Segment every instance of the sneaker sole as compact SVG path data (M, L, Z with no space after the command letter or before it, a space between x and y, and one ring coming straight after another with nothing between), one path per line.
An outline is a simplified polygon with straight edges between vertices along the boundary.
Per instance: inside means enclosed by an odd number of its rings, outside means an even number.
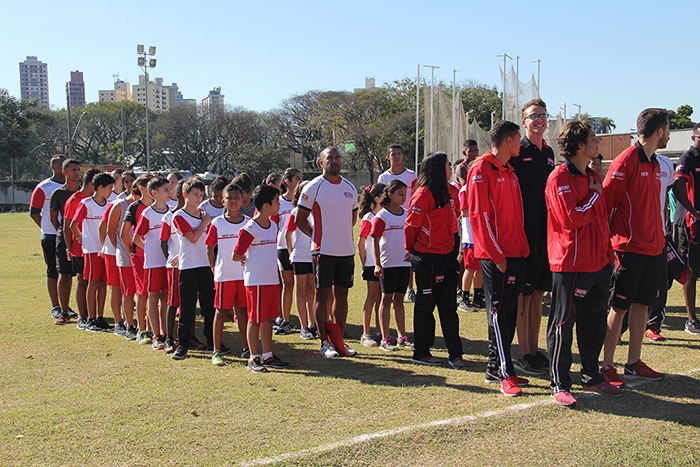
M500 391L504 396L509 397L517 397L522 395L522 391L516 393L510 394L506 393L501 387L501 391Z
M529 376L543 376L547 374L549 372L529 369L524 368L518 365L514 364L514 368L520 372Z
M653 377L655 378L645 376L637 375L633 375L625 374L624 377L625 379L636 380L661 381L664 377L665 376L657 377Z
M613 394L603 391L605 390L599 389L592 389L586 388L584 385L583 390L590 393L596 393L602 395L613 397L618 397L622 396L625 392L622 392L618 394Z
M212 362L212 365L221 367L222 366L226 365L225 364L224 362Z
M339 356L339 355L336 351L335 353L325 354L323 354L323 357L329 359L338 358Z
M250 367L247 367L248 370L254 373L264 373L269 371L265 368L266 369L254 369Z
M692 335L700 335L700 331L691 331L687 329L685 329L685 332Z
M411 362L413 363L426 366L442 366L442 362L427 362L422 360L414 359L412 357Z
M571 408L575 407L577 405L577 401L573 401L573 402L568 404L561 402L558 400L556 398L554 394L553 394L549 396L556 401L556 403L564 407Z
M187 355L181 356L179 356L174 354L170 357L174 360L183 360L187 358Z

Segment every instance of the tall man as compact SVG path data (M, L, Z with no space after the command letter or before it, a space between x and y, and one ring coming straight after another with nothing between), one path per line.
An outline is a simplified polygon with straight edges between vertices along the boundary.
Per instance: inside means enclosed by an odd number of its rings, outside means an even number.
M539 335L542 313L542 299L544 292L551 290L551 275L547 254L547 210L544 193L547 179L554 167L554 153L544 140L543 135L547 128L547 112L545 102L540 99L535 99L526 103L522 109L522 124L525 128L525 136L520 140L521 144L519 156L511 159L510 163L513 167L520 183L524 212L524 225L530 249L530 254L527 260L523 292L518 304L517 330L519 347L519 357L516 363L517 368L527 374L546 374L550 362L538 348Z
M30 202L30 216L41 230L41 244L45 263L47 267L47 289L52 305L51 315L55 319L60 318L61 312L58 297L58 272L56 268L55 252L56 230L51 222L50 212L50 199L53 192L65 183L65 177L62 172L62 166L65 156L57 153L50 160L51 177L40 182L33 191Z
M666 268L664 231L661 218L660 195L660 167L655 155L656 149L665 148L671 134L667 110L651 108L641 112L637 120L638 141L615 158L608 171L602 188L610 221L612 244L617 260L613 280L611 304L612 308L608 316L608 326L604 347L603 372L608 382L621 387L625 384L614 367L614 355L625 314L629 312L629 345L627 363L624 367L624 378L658 380L665 376L651 369L640 359L642 343L647 322L648 308L658 300L660 286Z
M683 291L688 319L685 325L686 332L693 334L700 334L700 323L697 319L695 303L696 295L696 285L700 272L700 236L698 236L698 220L700 220L700 172L700 124L695 124L691 138L692 144L689 149L680 157L676 170L673 192L677 200L686 210L685 218L674 225L680 254L691 270L687 281L683 286Z
M557 167L548 178L545 195L549 211L548 222L548 254L553 274L552 304L547 329L547 341L551 364L550 372L552 397L561 405L572 407L578 401L570 394L572 382L569 372L572 362L573 325L576 324L581 368L581 379L584 390L593 390L612 395L622 395L622 390L608 383L599 369L599 356L606 334L606 317L613 257L600 177L588 164L598 156L598 141L588 121L575 120L566 124L557 140L565 163Z
M297 223L298 228L312 239L312 260L316 293L314 308L321 342L321 355L327 358L334 358L340 355L328 338L326 326L329 314L330 293L334 293L333 314L340 329L344 333L348 310L348 290L353 285L354 273L354 254L353 227L357 220L358 201L356 187L340 175L342 160L337 148L327 147L321 152L318 162L324 172L305 186L298 204ZM353 356L356 352L346 345L340 352L347 356ZM309 221L309 214L313 214L313 228Z
M489 344L489 353L485 379L487 383L500 383L502 393L507 396L517 396L521 394L520 386L528 383L526 379L516 377L511 359L510 348L515 333L517 314L517 301L523 287L526 258L529 254L529 248L523 224L523 209L521 193L518 180L509 161L520 151L519 128L517 124L507 121L498 121L491 130L492 149L475 161L468 173L467 205L473 233L474 255L480 261L487 308Z
M398 144L393 144L388 147L387 157L391 167L378 176L377 183L388 185L392 179L397 179L403 182L407 186L406 195L406 200L402 208L408 210L414 186L418 177L415 172L403 166L403 158L402 147ZM413 273L409 277L409 286L404 298L406 302L415 303L415 292L413 286Z

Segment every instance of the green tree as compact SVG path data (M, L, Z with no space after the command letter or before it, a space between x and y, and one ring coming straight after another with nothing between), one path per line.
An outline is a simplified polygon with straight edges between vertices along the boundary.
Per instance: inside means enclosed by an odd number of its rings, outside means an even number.
M680 105L676 111L668 110L669 114L670 129L678 129L691 128L696 124L689 118L693 113L693 108L689 105Z
M270 172L280 172L288 166L288 160L283 152L280 148L272 146L264 146L248 144L244 144L239 149L237 154L230 163L237 173L242 172L246 172L255 183L262 181Z
M494 121L500 120L502 111L502 99L496 86L490 86L471 80L459 86L464 111L469 113L469 120L476 119L481 128L487 130L490 128L491 120L491 113L495 112L494 117ZM450 85L446 90L452 89Z

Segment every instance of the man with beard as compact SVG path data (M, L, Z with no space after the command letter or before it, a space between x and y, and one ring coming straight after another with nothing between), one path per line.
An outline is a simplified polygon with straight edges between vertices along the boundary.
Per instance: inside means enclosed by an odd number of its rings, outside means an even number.
M340 175L342 164L341 155L335 147L327 147L321 152L318 162L324 172L305 186L298 204L297 227L312 239L312 260L316 293L314 308L321 342L321 355L327 358L334 358L340 355L353 356L356 352L345 345L343 349L336 349L329 339L326 326L328 319L332 292L334 297L333 306L333 315L342 334L344 333L348 310L348 290L353 285L354 271L354 254L353 227L357 220L357 191L354 185ZM309 215L313 215L313 228L309 221Z
M642 343L646 326L649 307L657 301L666 264L664 228L659 214L661 210L659 194L661 190L660 167L655 154L656 150L665 148L670 138L668 112L663 109L650 108L641 112L637 120L638 141L615 158L608 171L602 188L610 221L612 244L616 257L616 267L614 271L611 302L612 308L608 316L608 326L604 346L603 372L608 382L619 387L624 387L624 380L617 374L613 360L625 314L629 311L629 346L627 362L624 366L625 379L661 380L664 375L651 369L640 359Z

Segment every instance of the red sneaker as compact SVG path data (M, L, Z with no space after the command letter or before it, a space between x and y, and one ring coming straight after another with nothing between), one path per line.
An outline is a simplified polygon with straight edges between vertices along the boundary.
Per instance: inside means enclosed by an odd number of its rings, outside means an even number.
M601 370L604 375L606 381L612 385L620 388L625 387L625 383L623 379L618 375L616 369L609 365L607 365Z
M607 381L603 381L602 383L596 385L588 386L583 385L583 389L587 391L592 391L607 395L614 396L620 396L623 394L623 390L620 387L613 385Z
M511 376L511 377L516 384L521 387L527 386L529 384L529 380L525 378L517 376Z
M643 361L639 360L636 364L632 365L625 365L624 371L624 375L626 379L643 379L655 381L660 380L664 378L664 374L655 371L646 365Z
M519 386L515 383L513 375L501 381L500 391L506 396L511 397L515 397L521 395L522 391Z
M571 394L569 391L561 391L553 394L551 396L557 403L566 407L572 407L576 405L577 401Z
M649 328L646 333L649 340L653 342L658 342L663 341L666 339L660 333L658 329L653 328Z

